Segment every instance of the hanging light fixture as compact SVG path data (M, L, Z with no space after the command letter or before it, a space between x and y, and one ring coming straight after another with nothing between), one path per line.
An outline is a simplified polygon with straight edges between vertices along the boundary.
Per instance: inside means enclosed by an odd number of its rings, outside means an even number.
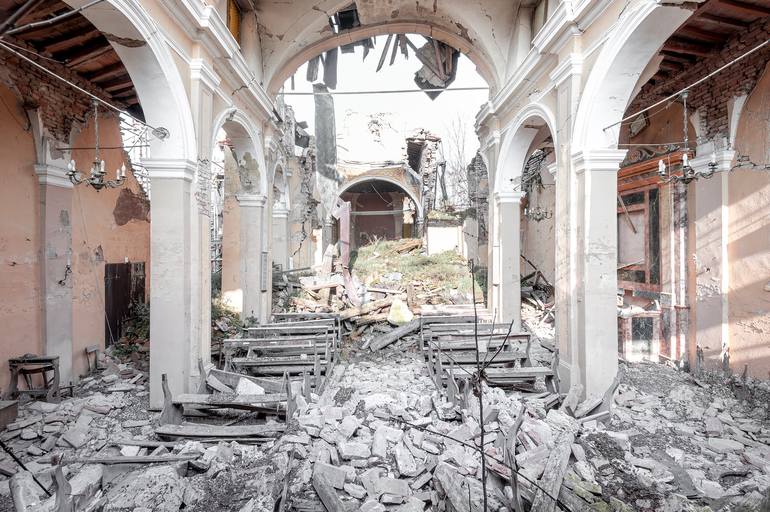
M689 149L688 110L687 103L688 91L685 90L682 94L683 105L684 125L683 131L684 135L683 143L684 147L684 152L682 156L682 174L681 176L670 173L664 161L659 159L658 168L658 173L663 182L668 183L682 183L687 184L700 178L709 179L714 176L717 167L716 154L712 153L711 159L708 164L708 171L697 171L689 164Z
M124 162L116 172L116 180L105 180L106 173L104 160L100 159L99 143L98 102L93 99L94 115L95 139L95 156L92 165L90 175L87 176L77 170L75 161L71 160L68 166L67 176L74 185L84 184L92 186L95 190L100 191L103 187L112 188L116 188L122 185L125 181L126 169Z

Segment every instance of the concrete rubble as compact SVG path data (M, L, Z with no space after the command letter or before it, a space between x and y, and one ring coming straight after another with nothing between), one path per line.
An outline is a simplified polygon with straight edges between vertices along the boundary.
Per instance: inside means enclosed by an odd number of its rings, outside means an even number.
M436 387L412 334L374 354L355 345L335 367L322 388L300 398L282 436L258 440L177 439L165 442L155 437L160 415L149 411L144 373L106 357L104 370L83 380L72 397L55 404L34 401L21 406L18 418L0 436L23 461L29 471L22 471L8 456L0 459L0 510L37 511L82 510L129 511L224 510L251 512L264 510L469 511L483 509L481 427L483 423L487 471L486 494L488 510L508 510L519 498L524 510L668 511L765 510L770 482L770 424L767 405L770 392L766 383L742 383L738 389L734 379L704 373L697 377L660 364L625 364L609 418L593 398L580 402L568 396L554 397L539 380L531 392L483 386L483 418L475 394L453 405ZM528 326L538 344L548 345L552 332L543 324ZM49 498L34 481L33 474L54 496ZM518 478L513 482L511 454L515 455ZM539 320L535 313L523 315L527 323ZM57 489L63 504L72 508L56 508ZM534 359L548 350L533 350Z

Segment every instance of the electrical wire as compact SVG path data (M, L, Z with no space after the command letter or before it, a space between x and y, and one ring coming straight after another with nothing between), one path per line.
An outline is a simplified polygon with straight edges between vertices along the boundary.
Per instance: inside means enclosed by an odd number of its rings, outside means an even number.
M422 89L418 88L412 89L378 90L339 91L333 91L317 93L315 92L287 92L281 91L278 95L289 96L312 96L335 95L359 95L382 94L426 93L431 92L456 92L479 91L488 91L490 87L480 87L461 87L442 89L444 88L434 88Z
M768 39L744 53L731 61L720 67L698 80L686 86L680 90L655 103L603 128L604 131L636 117L637 116L679 96L684 92L698 85L757 51L770 44L770 39Z
M133 119L137 122L149 128L155 132L166 131L165 128L156 128L136 117L127 111L120 108L104 100L45 67L12 48L8 46L6 41L0 41L0 47L13 54L59 80L64 82L80 92L88 96L94 100L117 112ZM44 58L38 54L34 54L39 57Z

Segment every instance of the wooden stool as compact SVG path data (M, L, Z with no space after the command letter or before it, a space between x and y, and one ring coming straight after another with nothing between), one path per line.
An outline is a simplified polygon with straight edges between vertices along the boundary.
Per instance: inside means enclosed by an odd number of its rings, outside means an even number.
M15 399L20 396L25 395L33 397L44 397L45 401L58 403L60 399L60 391L59 356L37 356L30 353L21 357L9 359L9 367L11 375L11 381L4 399ZM43 387L33 387L32 376L36 374L41 374L43 381ZM23 375L27 389L18 389L18 377ZM48 372L53 373L49 378Z

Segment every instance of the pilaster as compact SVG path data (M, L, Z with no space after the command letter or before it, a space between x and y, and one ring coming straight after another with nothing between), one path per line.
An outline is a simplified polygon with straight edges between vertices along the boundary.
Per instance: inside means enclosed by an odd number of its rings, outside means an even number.
M187 393L193 388L191 369L192 354L197 353L198 341L193 335L192 302L200 295L200 281L192 279L194 253L197 249L193 243L192 220L193 205L195 198L193 183L197 167L197 162L181 159L148 159L142 161L150 174L152 191L151 214L151 278L150 296L151 328L150 336L153 341L150 346L150 406L155 409L163 407L162 375L167 375L169 388L173 394Z
M525 194L521 192L507 191L495 193L495 197L497 225L497 237L499 241L497 261L499 265L497 295L497 318L504 323L513 322L513 332L521 331L520 242L521 238L520 223L520 212L521 200Z
M52 164L36 164L34 168L40 184L41 274L42 328L44 355L59 356L59 369L63 385L75 380L73 373L73 327L72 304L72 198L73 186L66 174L66 169Z
M238 194L237 198L240 212L240 262L241 287L243 295L243 307L242 316L244 320L250 318L261 319L263 314L261 285L264 273L270 270L262 267L270 262L263 261L263 212L266 202L266 196L261 194Z
M571 155L577 181L577 245L571 249L575 252L577 276L575 292L577 300L577 354L572 355L572 374L578 373L587 396L603 394L611 384L617 372L617 218L616 208L617 184L617 170L627 151L611 149L602 149L581 152Z

